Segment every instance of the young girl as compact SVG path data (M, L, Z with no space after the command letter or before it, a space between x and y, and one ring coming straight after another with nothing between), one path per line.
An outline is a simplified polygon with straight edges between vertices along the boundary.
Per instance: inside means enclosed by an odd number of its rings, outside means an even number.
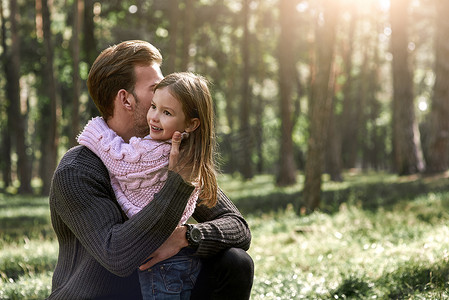
M166 77L156 86L153 99L147 115L150 134L144 138L132 137L128 144L106 125L105 121L100 117L92 119L86 126L78 138L79 143L86 146L99 156L109 170L112 186L119 204L128 217L135 215L144 207L163 186L167 177L169 153L171 148L170 141L175 131L183 132L183 139L180 150L180 166L192 170L190 176L195 187L180 221L180 225L185 224L195 209L199 197L198 205L215 206L217 199L217 184L213 156L215 143L213 105L207 82L203 77L189 73L174 73ZM147 271L139 271L142 292L144 299L154 299L173 296L177 299L188 299L200 269L200 261L194 254L197 244L192 247L184 248L175 256L157 264Z

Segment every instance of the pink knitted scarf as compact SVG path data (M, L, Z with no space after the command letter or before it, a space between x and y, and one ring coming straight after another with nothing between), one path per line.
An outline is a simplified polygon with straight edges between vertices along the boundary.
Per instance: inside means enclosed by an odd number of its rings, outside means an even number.
M97 117L90 120L78 137L78 142L87 147L97 155L103 161L109 172L111 179L111 183L119 204L128 217L131 217L137 213L154 198L154 194L160 191L166 181L168 172L168 162L171 145L170 141L157 141L153 140L148 136L144 138L132 137L128 144L111 129L101 117ZM193 213L195 209L199 193L198 187L196 187L189 200L179 224L184 224Z

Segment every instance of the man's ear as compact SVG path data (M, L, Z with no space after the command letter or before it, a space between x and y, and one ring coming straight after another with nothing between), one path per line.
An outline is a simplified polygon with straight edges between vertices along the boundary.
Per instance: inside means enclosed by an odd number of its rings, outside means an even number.
M200 126L200 122L199 118L195 118L191 119L186 128L185 131L189 133L194 131L195 130Z
M120 106L127 110L132 110L132 99L130 99L131 94L129 93L124 89L120 89L117 93L116 97Z

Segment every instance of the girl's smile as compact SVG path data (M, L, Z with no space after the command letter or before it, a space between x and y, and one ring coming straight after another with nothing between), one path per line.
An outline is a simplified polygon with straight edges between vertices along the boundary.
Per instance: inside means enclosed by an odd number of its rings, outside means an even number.
M151 138L157 140L167 140L172 138L174 132L177 131L184 132L186 128L186 119L180 101L172 96L168 88L156 89L150 108L149 108L147 115L147 121L149 125Z

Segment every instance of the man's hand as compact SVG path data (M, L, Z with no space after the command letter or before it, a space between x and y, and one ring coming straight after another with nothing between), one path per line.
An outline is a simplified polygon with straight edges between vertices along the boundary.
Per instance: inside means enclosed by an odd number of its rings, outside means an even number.
M186 226L178 226L166 241L155 251L148 257L147 262L139 267L140 270L146 270L150 268L156 264L175 255L183 248L189 246L186 237Z

